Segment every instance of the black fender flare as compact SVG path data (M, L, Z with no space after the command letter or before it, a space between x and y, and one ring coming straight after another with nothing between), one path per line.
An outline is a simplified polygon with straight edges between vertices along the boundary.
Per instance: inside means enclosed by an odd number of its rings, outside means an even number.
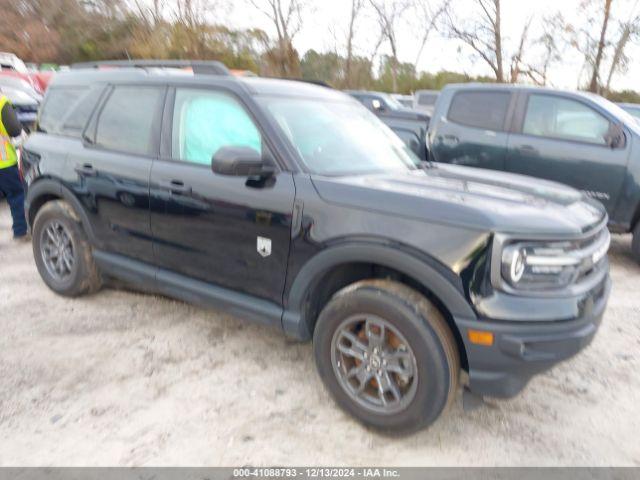
M86 212L79 200L70 190L58 181L49 178L45 178L34 182L29 186L25 200L25 211L30 227L33 219L35 219L35 215L30 212L32 205L37 204L37 200L43 196L52 195L65 201L71 206L90 242L96 247L100 247L100 242L98 241Z
M313 319L305 317L304 313L307 294L315 282L331 269L342 264L357 262L373 263L399 271L419 282L439 299L455 319L476 320L477 316L463 294L461 285L457 286L439 270L436 260L419 257L400 248L396 244L392 247L371 242L350 242L325 249L310 259L302 268L295 278L287 296L286 308L283 313L282 326L287 335L302 340L310 340L313 334Z

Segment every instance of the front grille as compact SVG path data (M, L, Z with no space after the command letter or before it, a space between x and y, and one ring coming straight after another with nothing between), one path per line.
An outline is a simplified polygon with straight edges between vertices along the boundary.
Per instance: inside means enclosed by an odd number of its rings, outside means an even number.
M579 261L577 265L574 283L579 284L589 280L593 276L598 274L605 266L607 262L607 253L610 243L610 234L607 228L604 227L587 238L574 242L570 251L571 255L576 257Z

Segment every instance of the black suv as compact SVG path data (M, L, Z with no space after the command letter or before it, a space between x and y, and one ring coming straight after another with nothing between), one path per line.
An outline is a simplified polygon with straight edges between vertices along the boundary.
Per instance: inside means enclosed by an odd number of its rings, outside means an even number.
M529 175L563 183L580 190L601 202L608 212L610 230L619 233L633 232L632 252L640 263L640 123L627 112L600 96L584 92L562 91L523 85L459 84L445 87L438 99L428 135L430 157L436 161L485 168Z
M567 187L524 177L454 166L420 165L406 146L353 98L330 89L293 81L230 77L222 65L194 65L190 72L147 62L131 68L79 69L57 75L46 96L37 129L24 146L21 169L28 188L26 203L36 265L46 285L63 296L79 296L115 281L206 306L221 308L247 319L276 326L295 339L313 340L317 370L339 405L366 424L389 431L408 432L432 423L456 394L461 370L469 372L467 388L479 395L509 397L520 391L531 377L586 347L598 329L609 294L607 216L600 204Z

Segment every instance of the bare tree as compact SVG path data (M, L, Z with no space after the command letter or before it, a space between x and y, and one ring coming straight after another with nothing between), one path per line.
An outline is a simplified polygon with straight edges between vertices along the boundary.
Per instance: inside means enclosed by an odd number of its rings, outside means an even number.
M284 77L294 77L299 75L299 65L297 59L297 54L293 46L293 40L302 27L302 19L303 13L308 6L306 0L249 0L252 5L272 22L276 32L276 46L269 51L267 55L268 59L274 66L278 75Z
M629 13L629 19L621 22L619 26L619 35L617 40L614 44L613 56L609 67L609 71L607 78L605 90L610 93L612 79L616 72L624 71L628 65L629 59L625 52L627 46L634 37L640 36L640 14L636 11L640 1L636 0L634 6Z
M505 82L503 59L503 40L501 26L501 0L473 0L480 9L476 17L466 24L460 22L459 18L455 18L450 9L447 13L449 35L453 38L460 40L472 49L480 58L484 60L494 73L497 82Z
M356 29L356 23L364 4L364 0L351 0L350 17L347 35L346 50L344 81L346 88L352 88L352 69L354 44L354 40Z
M416 16L420 26L419 29L421 32L418 51L414 63L416 73L418 70L418 64L423 54L424 48L431 33L438 29L438 22L449 8L452 0L441 0L438 4L434 6L432 0L421 0L416 3L417 16Z
M518 47L511 59L510 73L510 77L509 81L512 83L518 82L520 75L524 73L529 75L529 73L533 68L529 65L525 65L523 60L525 48L527 47L529 29L533 20L531 16L526 22L521 33Z
M380 30L380 38L381 42L387 40L391 53L392 91L397 92L397 72L399 63L398 56L398 46L396 30L401 19L409 4L409 0L369 0L370 5L373 7Z
M601 93L610 89L615 74L626 69L628 61L625 51L628 46L640 33L640 16L637 10L639 0L582 0L580 7L584 12L585 19L582 25L573 31L572 46L582 54L584 61L580 74L578 86L584 86L583 72L587 72L586 87L590 92Z
M603 19L600 31L600 37L598 42L595 56L593 61L591 79L589 85L589 91L596 93L600 88L600 69L606 45L606 37L611 11L612 0L604 0L603 13Z
M159 24L162 20L162 15L163 11L166 7L166 3L165 0L152 0L149 5L145 0L134 0L135 10L140 19L142 19L147 25L154 26Z
M572 33L572 29L565 21L561 13L557 13L543 18L543 32L536 42L536 44L542 46L542 55L537 67L531 69L528 75L533 82L539 85L547 85L548 79L548 75L551 65L561 59L561 52L565 49L568 44L566 40L568 34Z
M27 3L4 0L0 0L0 40L1 50L15 53L20 57L30 61L46 61L50 58L55 58L58 54L60 39L58 33L51 27L52 19L55 15L53 11L53 3L46 1L34 1Z

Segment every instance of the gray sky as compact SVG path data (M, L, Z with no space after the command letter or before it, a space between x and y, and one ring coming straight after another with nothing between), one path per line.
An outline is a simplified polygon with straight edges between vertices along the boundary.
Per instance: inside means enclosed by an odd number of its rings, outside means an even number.
M311 7L312 12L305 15L305 23L294 40L294 45L302 55L307 50L312 48L321 51L335 50L344 51L345 34L349 17L350 0L314 0ZM507 39L507 48L518 42L522 28L529 17L534 17L529 37L534 38L540 35L542 18L559 10L568 22L577 25L584 21L584 13L580 9L581 0L502 0L503 17L502 22L503 34ZM468 49L458 42L435 34L429 40L418 65L420 70L435 72L443 69L465 72L471 74L491 74L489 68ZM583 61L580 55L573 49L567 49L561 62L557 63L551 71L550 80L554 86L562 88L576 88ZM228 15L230 26L239 28L260 27L273 35L273 28L266 18L243 0L237 0ZM398 40L400 61L414 62L419 46L411 23L417 20L408 16L400 24ZM373 50L377 35L376 26L372 18L364 18L359 27L356 39L357 53L367 55ZM612 88L640 90L640 62L632 60L627 73L615 75ZM614 17L618 15L616 7L625 12L634 4L634 0L614 0ZM627 53L633 59L640 59L640 47L636 44L628 46ZM460 12L471 11L469 0L454 0ZM389 50L385 45L380 53L385 53Z

